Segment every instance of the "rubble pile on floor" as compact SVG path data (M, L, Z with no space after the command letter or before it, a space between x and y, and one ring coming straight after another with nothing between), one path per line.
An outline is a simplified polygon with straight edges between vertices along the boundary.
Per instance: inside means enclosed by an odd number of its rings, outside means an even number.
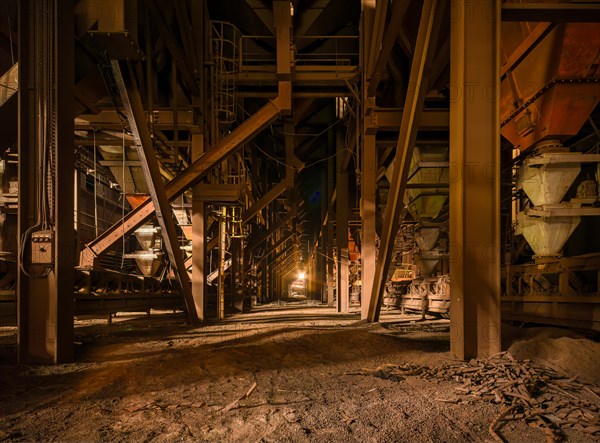
M401 381L407 376L415 376L434 381L450 381L462 383L456 390L457 396L453 398L437 398L438 401L462 404L477 401L490 401L501 405L502 409L489 426L489 432L497 442L503 441L496 431L506 422L512 420L525 420L529 426L541 429L545 433L547 442L553 442L562 439L562 428L573 428L596 436L600 436L600 387L580 382L576 377L569 378L550 368L534 364L530 360L516 361L507 351L491 357L482 359L474 359L468 362L455 362L437 367L422 366L410 364L381 366L374 371L367 371L361 375L370 375L394 381Z

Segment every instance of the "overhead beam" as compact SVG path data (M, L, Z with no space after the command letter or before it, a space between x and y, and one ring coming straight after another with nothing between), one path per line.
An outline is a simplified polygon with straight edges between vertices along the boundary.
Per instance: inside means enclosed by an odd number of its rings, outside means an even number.
M368 133L373 133L376 131L399 131L404 111L400 108L378 108L373 109L369 116L365 118L365 124ZM419 130L424 131L447 131L449 127L449 111L446 109L426 109L421 112Z
M428 85L429 72L443 17L445 2L436 0L425 0L423 4L413 59L411 65L409 80L409 84L413 85L406 98L395 155L393 173L384 216L384 221L377 264L373 281L373 286L367 319L371 322L378 321L384 290L393 252L395 236L397 234L404 205L403 200L413 151Z
M526 37L506 60L501 67L500 74L501 80L505 77L507 73L515 69L522 60L535 48L538 43L542 41L545 36L555 27L555 23L539 23Z
M181 50L180 46L171 31L155 0L149 0L148 8L150 9L153 21L157 24L161 35L178 68L182 75L186 85L194 96L198 96L200 91L193 74L190 69L190 64L189 62Z
M251 241L245 249L250 252L260 245L261 243L265 241L277 231L281 229L287 225L291 221L295 214L289 211L284 217L271 227L260 237Z
M194 71L196 71L198 66L196 59L196 53L194 50L194 38L192 34L191 25L188 19L189 13L187 10L186 2L183 0L175 0L174 3L178 25L178 26L186 54L190 61ZM203 43L202 39L196 43L202 45Z
M298 262L298 251L296 248L295 250L291 252L289 256L286 257L270 269L270 272L275 273L291 267L293 264Z
M378 85L381 80L396 40L396 34L391 30L399 29L402 25L409 3L409 1L394 1L392 7L392 13L390 21L386 28L388 32L384 33L381 49L370 73L370 77L367 90L367 96L374 96L377 90Z
M288 240L292 239L295 235L294 231L289 233L289 234L283 237L270 247L264 254L257 262L257 266L258 265L268 258L270 255L277 251L278 248L285 244Z
M373 73L373 69L376 61L380 54L383 35L387 17L387 11L389 0L376 0L375 15L373 21L373 28L371 32L370 45L369 52L365 54L366 70L369 74L369 76ZM407 2L399 2L402 3L409 3Z
M271 267L271 271L275 271L281 267L282 263L287 263L285 262L291 260L292 257L296 258L298 251L297 243L292 245L286 248L277 253L271 260L271 263L267 263L268 267L272 263L275 263L275 265ZM278 262L278 261L283 255L289 253L290 255L286 257L282 260Z
M287 188L287 183L285 179L277 184L272 188L242 214L242 223L247 223L263 209L281 195Z
M503 3L501 13L502 21L533 22L571 23L580 22L600 22L600 9L597 2L591 3L539 3Z

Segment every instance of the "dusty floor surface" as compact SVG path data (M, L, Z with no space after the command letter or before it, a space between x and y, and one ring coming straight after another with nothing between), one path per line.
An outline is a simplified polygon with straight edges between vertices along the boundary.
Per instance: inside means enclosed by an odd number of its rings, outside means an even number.
M356 315L339 316L331 308L298 306L269 306L199 329L188 329L181 314L160 313L147 317L120 316L110 327L102 320L77 321L77 363L54 366L30 366L0 365L0 441L108 441L323 442L391 442L492 441L487 429L500 406L484 403L460 405L435 401L454 390L455 384L448 382L436 383L412 377L400 382L355 374L382 364L407 362L439 366L452 358L449 353L449 334L446 321L433 321L419 330L407 318L385 312L381 321L394 322L386 326L360 324ZM545 337L552 340L583 340L577 346L590 349L584 372L588 380L598 373L598 343L558 331ZM544 441L543 433L519 422L512 422L499 430L504 439L511 442ZM14 330L0 329L0 348L6 360L15 349L7 344ZM567 441L586 442L594 437L571 430L566 435ZM256 391L226 413L222 409L243 395L256 383ZM530 341L523 340L512 345L525 358ZM518 334L512 330L506 348ZM530 345L530 353L541 347ZM552 363L551 355L542 355Z

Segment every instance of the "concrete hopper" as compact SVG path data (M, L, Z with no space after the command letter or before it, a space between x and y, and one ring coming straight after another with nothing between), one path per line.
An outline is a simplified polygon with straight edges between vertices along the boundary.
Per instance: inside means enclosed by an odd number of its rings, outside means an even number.
M561 250L580 222L580 217L565 216L543 217L533 217L529 216L524 213L519 213L518 220L517 233L523 235L533 250L536 256L561 256Z
M438 251L434 250L435 251L425 251L414 254L414 262L420 271L421 275L430 276L440 262L441 257Z
M414 149L408 181L409 186L405 191L404 202L415 221L425 218L433 220L437 217L448 199L448 192L447 185L449 181L449 152L447 146L417 146ZM386 171L386 176L390 181L393 171L393 162ZM427 186L423 188L410 188L411 184ZM440 184L439 188L434 186Z
M141 272L145 276L155 276L161 264L162 264L163 254L149 251L137 251L132 254Z
M144 250L160 249L161 230L160 227L156 227L151 224L146 224L137 229L134 233L136 238Z
M526 159L519 171L519 175L517 183L517 189L522 188L535 206L540 206L548 204L556 204L561 202L566 193L580 173L581 167L579 163L560 163L560 155L567 157L572 156L568 151L563 153L552 153L553 158L559 157L553 163L537 164L532 164L540 161L535 157Z
M439 238L440 234L440 227L422 227L415 230L414 237L420 251L428 251L432 249Z

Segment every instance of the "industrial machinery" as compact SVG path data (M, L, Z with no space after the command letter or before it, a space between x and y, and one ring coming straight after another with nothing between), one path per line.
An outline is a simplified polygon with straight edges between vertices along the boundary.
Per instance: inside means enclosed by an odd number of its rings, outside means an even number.
M589 144L581 133L584 124L597 133L596 126L590 117L600 98L600 75L597 52L588 50L600 46L600 25L596 23L539 24L535 30L529 32L513 23L503 23L502 39L508 53L519 47L527 47L528 56L520 60L509 60L503 68L501 88L501 132L514 148L506 150L505 170L512 170L512 180L505 176L503 180L503 190L512 189L512 195L505 192L503 212L508 215L503 238L506 247L502 272L502 316L515 321L547 323L600 330L599 280L600 262L597 237L600 215L598 188L600 157L597 144Z
M403 248L391 279L386 286L387 291L387 305L384 297L384 305L392 306L398 302L402 311L417 312L424 317L427 313L438 314L447 314L450 300L449 281L447 226L446 218L447 212L449 169L448 150L447 146L432 145L415 147L408 182L425 186L406 190L405 202L410 218L403 224L397 237L398 248ZM415 269L405 267L409 263L413 263Z

